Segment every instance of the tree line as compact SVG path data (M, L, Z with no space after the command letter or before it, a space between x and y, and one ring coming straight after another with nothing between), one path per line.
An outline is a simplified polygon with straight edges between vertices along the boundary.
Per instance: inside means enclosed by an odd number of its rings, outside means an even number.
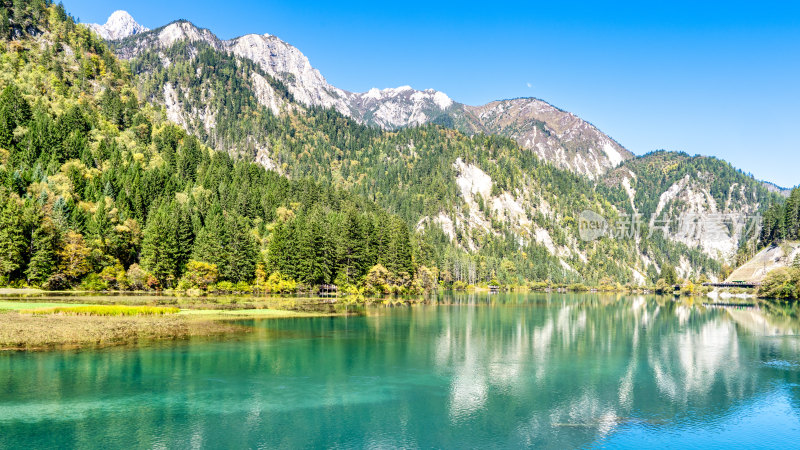
M14 28L22 19L29 26L15 28L19 49L6 44L0 54L0 216L0 283L63 288L74 286L128 288L153 288L196 287L199 280L233 284L265 282L273 275L309 285L339 281L361 284L371 268L386 269L392 280L408 280L408 290L417 271L412 234L405 222L369 201L326 182L302 178L290 180L245 159L212 150L181 129L165 121L160 111L140 102L126 72L108 52L86 29L76 26L60 7L47 2L28 4L9 14L14 5L4 1L0 10ZM90 75L75 61L102 61ZM47 34L47 43L40 47L26 30ZM37 72L59 76L36 77Z

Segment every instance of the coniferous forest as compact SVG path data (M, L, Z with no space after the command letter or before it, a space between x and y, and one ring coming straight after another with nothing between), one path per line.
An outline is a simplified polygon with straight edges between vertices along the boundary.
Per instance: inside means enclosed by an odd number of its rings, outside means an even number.
M146 288L197 287L200 279L228 286L256 281L265 285L272 273L276 290L282 277L306 285L363 280L371 267L385 268L383 283L399 278L409 290L417 270L413 262L412 235L406 223L366 200L327 183L307 179L289 180L252 162L209 149L180 128L166 121L161 111L141 103L130 84L131 76L97 37L68 17L62 6L43 1L3 3L1 35L8 48L0 57L3 87L0 98L0 276L6 284L28 284L56 290L79 285L88 288ZM46 32L48 43L40 49L33 38Z
M702 170L716 173L709 190L717 203L726 204L732 183L747 187L760 205L771 202L759 240L762 246L774 240L797 238L797 191L785 202L731 166L717 159L658 152L626 162L618 169L639 174L635 205L611 174L603 184L552 166L507 138L480 134L469 136L434 123L392 131L360 124L334 110L298 105L285 85L246 60L199 43L180 42L171 47L143 53L129 62L118 61L107 44L49 0L2 1L0 12L0 284L61 289L205 289L288 292L331 283L355 293L405 293L482 283L512 285L539 283L607 285L634 283L639 277L652 284L681 264L688 265L697 278L720 273L721 261L656 232L641 240L579 241L577 215L588 209L610 218L636 213L654 214L658 203L657 188ZM213 112L217 122L211 129L199 120L175 125L157 102L177 79L184 84L176 93L181 103ZM473 204L463 204L452 161L483 168L492 181L488 198L476 193ZM262 77L285 105L280 114L258 103L250 72ZM496 202L521 200L526 206L515 222L504 216ZM443 215L481 226L455 227L450 234L432 222ZM263 165L263 149L256 143L266 143L271 160Z

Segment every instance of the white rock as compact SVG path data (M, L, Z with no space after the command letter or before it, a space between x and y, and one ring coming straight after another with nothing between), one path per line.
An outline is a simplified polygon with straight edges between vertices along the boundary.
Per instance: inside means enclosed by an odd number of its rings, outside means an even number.
M98 34L104 39L109 40L116 40L125 38L138 33L149 31L149 29L137 23L130 14L125 11L119 10L111 14L107 21L104 25L94 24L86 24L89 28Z

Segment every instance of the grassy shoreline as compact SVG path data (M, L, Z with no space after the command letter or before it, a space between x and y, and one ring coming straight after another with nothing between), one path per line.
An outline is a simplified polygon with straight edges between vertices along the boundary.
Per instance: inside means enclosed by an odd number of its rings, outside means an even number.
M189 339L193 337L248 333L252 328L233 322L244 320L258 320L339 316L350 313L326 305L322 308L310 299L287 299L185 298L142 296L47 296L44 291L15 290L0 298L0 352L13 351L34 351L91 348L136 344L152 341Z
M186 339L197 336L209 336L236 333L246 333L250 328L234 321L343 316L357 313L347 299L341 297L336 305L331 304L329 299L306 297L215 296L193 297L166 295L154 295L150 293L106 293L52 292L30 289L0 289L0 351L45 350L92 348L139 343L143 341ZM153 310L170 310L169 314L147 314ZM396 301L375 299L375 303L389 304ZM134 314L119 313L128 309L142 311Z

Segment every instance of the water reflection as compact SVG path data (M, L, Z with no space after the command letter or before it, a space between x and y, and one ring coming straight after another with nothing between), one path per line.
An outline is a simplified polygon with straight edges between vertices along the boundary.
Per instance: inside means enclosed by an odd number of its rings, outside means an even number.
M725 443L718 433L731 423L758 423L748 435L739 429L728 436L740 444L761 442L758 435L768 433L775 444L800 438L799 426L797 321L765 309L721 309L692 302L645 296L553 295L502 295L443 295L431 304L400 309L374 308L367 317L271 320L251 322L256 332L233 340L159 344L147 348L0 356L0 447L72 445L126 447L319 447L334 441L344 447L485 447L627 445L637 442L702 444L704 436ZM679 441L685 434L695 440Z

